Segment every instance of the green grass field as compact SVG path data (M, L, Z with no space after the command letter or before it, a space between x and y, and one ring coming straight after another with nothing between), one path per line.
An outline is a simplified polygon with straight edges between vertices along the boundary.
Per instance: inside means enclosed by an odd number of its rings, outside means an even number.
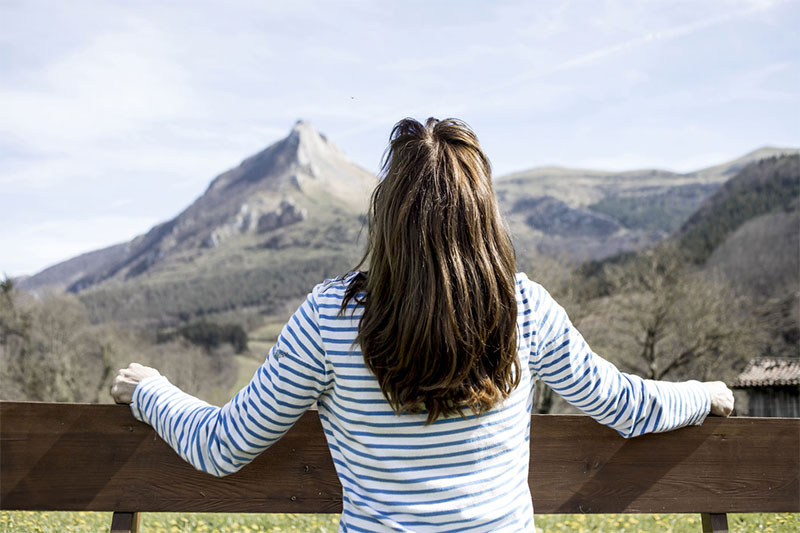
M270 532L309 532L328 533L337 531L339 515L299 514L153 513L143 513L140 528L140 533L207 532L235 533ZM701 529L700 514L632 514L628 515L542 515L536 517L537 532L649 532L699 533ZM111 521L111 513L10 511L0 511L0 533L11 532L95 532L108 531ZM728 514L730 532L771 532L775 533L800 531L800 513L765 514Z

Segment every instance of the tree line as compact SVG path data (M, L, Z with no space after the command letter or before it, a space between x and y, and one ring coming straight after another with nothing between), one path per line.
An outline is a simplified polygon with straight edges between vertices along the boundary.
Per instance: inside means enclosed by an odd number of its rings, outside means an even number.
M82 302L74 295L67 293L49 293L36 297L18 290L9 278L0 282L0 374L0 400L110 403L109 386L118 369L133 361L158 368L175 384L187 391L215 402L227 401L230 390L236 379L236 367L232 355L246 346L246 338L234 327L188 329L184 334L161 340L151 331L113 323L92 323ZM218 336L204 336L203 331L217 332Z

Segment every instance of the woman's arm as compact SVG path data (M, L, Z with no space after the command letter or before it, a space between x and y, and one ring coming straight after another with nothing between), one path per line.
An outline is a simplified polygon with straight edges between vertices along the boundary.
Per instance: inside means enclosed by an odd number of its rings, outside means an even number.
M649 380L619 371L614 365L594 353L571 322L563 309L540 285L530 282L531 297L537 309L538 320L531 351L530 366L533 373L567 401L599 422L615 429L624 437L632 437L651 432L662 432L693 424L701 424L709 413L728 415L732 409L733 399L729 389L721 382L705 383L690 381L676 383Z
M134 379L141 378L128 398L133 415L139 420L152 425L158 434L185 460L198 469L216 476L222 476L234 473L279 439L330 385L329 369L326 363L318 327L318 311L313 292L285 326L277 342L248 385L223 407L216 407L183 392L158 373L143 373L141 365L121 370L115 381L116 393L115 400L124 401Z

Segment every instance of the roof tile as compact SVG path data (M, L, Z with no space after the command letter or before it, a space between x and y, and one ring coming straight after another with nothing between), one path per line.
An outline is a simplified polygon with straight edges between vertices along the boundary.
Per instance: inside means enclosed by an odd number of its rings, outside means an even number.
M757 358L752 360L744 371L734 380L733 387L739 388L761 386L779 386L800 385L800 359L792 358Z

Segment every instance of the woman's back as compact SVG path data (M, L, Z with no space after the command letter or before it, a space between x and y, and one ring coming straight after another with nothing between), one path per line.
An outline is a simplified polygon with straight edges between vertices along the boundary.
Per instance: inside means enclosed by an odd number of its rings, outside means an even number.
M463 416L442 417L426 426L427 412L396 414L386 399L375 377L366 366L359 345L353 345L364 308L352 302L344 315L339 312L347 281L333 281L319 287L312 296L318 310L319 341L331 385L318 399L319 414L344 491L343 531L424 531L428 530L523 531L531 529L533 516L528 485L529 435L532 389L528 364L524 365L519 385L505 401L479 416L466 409ZM519 328L523 327L526 305L520 286L517 294ZM306 340L309 351L315 349L309 339L288 330L282 337ZM526 362L530 344L521 342L519 359ZM302 350L295 340L287 349ZM315 312L310 302L307 313Z

